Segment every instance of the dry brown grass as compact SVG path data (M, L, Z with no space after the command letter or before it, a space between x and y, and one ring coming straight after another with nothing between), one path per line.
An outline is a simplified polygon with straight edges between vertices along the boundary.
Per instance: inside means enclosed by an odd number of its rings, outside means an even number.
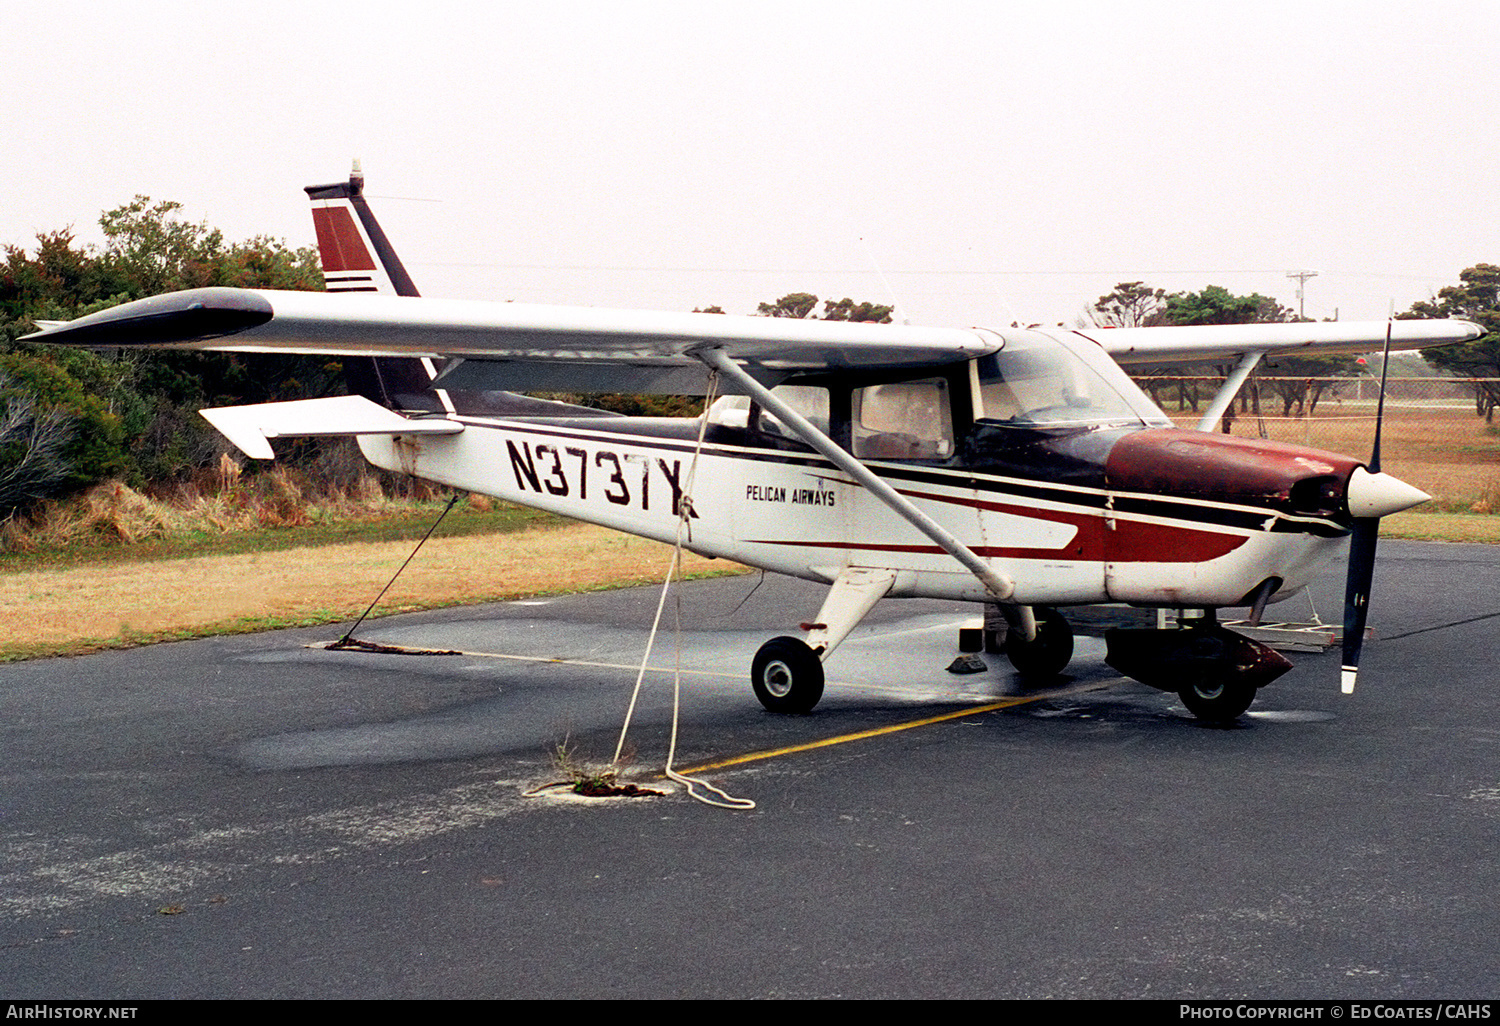
M1455 407L1430 409L1399 407L1388 410L1383 429L1381 469L1432 494L1435 502L1427 509L1457 512L1491 513L1500 511L1500 439L1473 411ZM1307 445L1366 459L1370 453L1374 426L1373 405L1320 403L1317 416L1309 418L1263 418L1267 435L1274 440ZM1241 437L1259 436L1259 422L1253 415L1239 414L1233 425L1234 434ZM1196 423L1191 416L1177 418L1185 427Z
M280 527L294 527L333 520L379 518L411 502L389 497L373 474L359 477L346 487L330 486L314 489L298 473L277 467L251 478L241 479L236 465L226 458L220 468L198 481L172 486L155 495L143 494L118 481L102 483L78 496L42 504L29 515L0 522L0 552L31 552L76 546L116 543L130 544L149 539L194 534L225 534ZM479 500L488 508L489 501L477 496L470 499L471 507Z
M28 571L0 576L0 608L11 612L0 620L0 658L72 652L295 623L334 622L359 616L413 549L410 542L380 542L246 554ZM568 525L492 535L431 539L388 592L375 614L658 581L665 577L671 547L587 525ZM685 553L684 573L735 572L743 568Z

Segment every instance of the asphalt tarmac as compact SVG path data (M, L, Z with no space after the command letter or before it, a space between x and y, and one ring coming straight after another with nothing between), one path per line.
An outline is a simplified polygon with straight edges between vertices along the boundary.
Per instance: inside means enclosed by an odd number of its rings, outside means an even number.
M1480 998L1500 992L1500 705L1493 638L1500 621L1500 548L1385 542L1358 694L1339 695L1337 652L1303 656L1231 729L1201 726L1171 697L1122 678L1103 664L1097 627L1129 611L1090 610L1079 619L1078 653L1058 691L1023 693L1001 656L981 675L949 675L962 606L888 599L828 663L829 692L812 716L771 716L751 695L746 674L756 646L817 612L820 589L779 578L693 582L670 604L652 663L684 670L678 767L837 741L713 769L704 775L756 808L729 812L685 796L584 801L525 795L556 776L551 754L563 744L579 762L608 760L616 743L658 595L648 588L379 619L360 631L367 640L465 652L422 656L323 651L338 628L286 631L0 666L0 998L343 997L821 997ZM663 764L671 735L671 673L650 672L626 743L642 781ZM1324 619L1339 619L1340 567L1314 589ZM936 718L923 726L839 741L849 735Z

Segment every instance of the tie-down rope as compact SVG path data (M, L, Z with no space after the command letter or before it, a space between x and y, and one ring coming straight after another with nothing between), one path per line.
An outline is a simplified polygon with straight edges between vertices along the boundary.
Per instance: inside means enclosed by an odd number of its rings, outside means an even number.
M676 642L673 689L673 711L669 749L664 772L667 777L681 784L689 795L700 802L722 808L745 810L756 808L754 800L732 796L708 782L680 774L673 769L679 722L681 682L681 558L685 536L691 540L689 519L692 513L692 497L696 471L706 433L709 409L716 397L718 382L718 371L711 370L696 444L680 498L674 548L660 595L655 616L611 765L618 766L663 614L667 596L675 579L678 585L675 594L675 636ZM700 788L712 794L701 793Z

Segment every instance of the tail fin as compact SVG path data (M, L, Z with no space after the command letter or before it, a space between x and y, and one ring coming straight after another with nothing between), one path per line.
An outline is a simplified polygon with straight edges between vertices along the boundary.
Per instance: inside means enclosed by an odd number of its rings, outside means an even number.
M419 293L363 196L364 178L357 160L347 182L305 187L310 200L326 288L328 292L361 293L416 297ZM446 394L432 389L431 382L439 369L426 359L379 357L345 359L345 380L351 392L393 409L414 412L439 413L454 412Z
M419 293L363 197L363 174L356 160L348 182L304 188L312 202L312 212L327 292L361 292L416 297Z
M363 196L364 178L357 160L347 182L305 187L310 200L327 291L417 297L419 293ZM433 388L433 380L444 369L429 358L353 357L343 360L346 382L351 392L391 409L408 413L459 414L499 416L556 416L603 415L601 411L519 396L508 392Z

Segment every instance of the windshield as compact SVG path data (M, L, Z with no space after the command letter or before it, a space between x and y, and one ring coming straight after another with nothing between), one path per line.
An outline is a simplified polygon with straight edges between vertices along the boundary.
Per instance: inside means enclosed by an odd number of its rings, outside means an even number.
M1145 423L1159 424L1164 418L1151 402L1106 355L1087 351L1054 337L1007 335L1003 349L976 361L980 389L975 417L1020 426L1049 426Z

